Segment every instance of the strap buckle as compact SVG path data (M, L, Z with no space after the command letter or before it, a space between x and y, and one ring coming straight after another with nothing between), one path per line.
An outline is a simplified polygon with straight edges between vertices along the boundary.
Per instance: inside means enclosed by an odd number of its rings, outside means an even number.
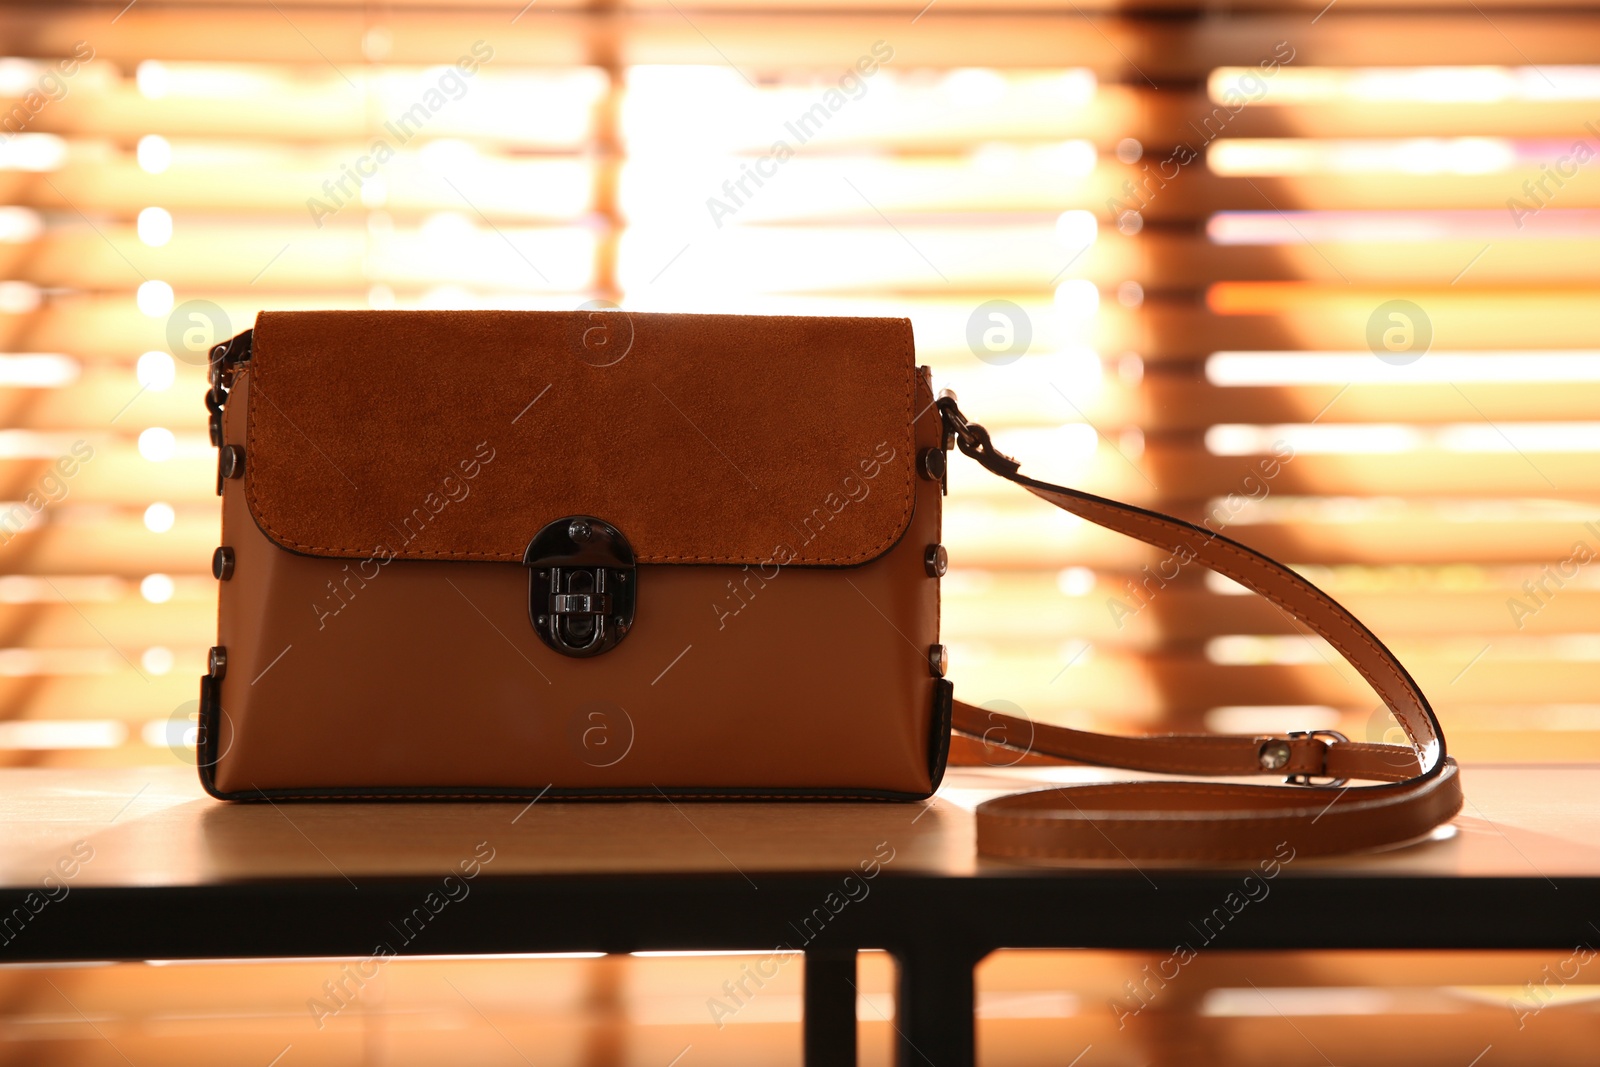
M954 393L948 389L942 391L936 403L942 416L946 450L954 443L965 454L993 472L1008 478L1018 472L1021 463L995 449L988 431L980 424L970 422L959 409Z
M1339 788L1348 782L1349 778L1329 778L1325 781L1313 781L1314 775L1302 773L1294 773L1285 778L1285 784L1317 788ZM1348 737L1337 730L1320 729L1308 731L1290 731L1287 736L1289 740L1313 738L1325 738L1329 744L1348 743Z

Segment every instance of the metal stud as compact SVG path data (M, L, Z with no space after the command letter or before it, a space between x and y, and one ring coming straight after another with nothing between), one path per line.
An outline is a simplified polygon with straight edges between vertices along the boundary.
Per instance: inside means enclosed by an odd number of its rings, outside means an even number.
M943 678L948 668L949 657L947 647L942 644L934 644L929 647L928 660L931 674L937 678Z
M926 548L924 558L925 568L928 576L936 578L943 577L947 573L948 559L947 552L943 544L932 544Z
M588 541L592 535L592 530L589 523L580 519L572 521L569 525L567 533L571 540L579 543Z
M220 581L228 581L232 576L235 565L235 556L233 548L222 546L215 550L212 559L212 571L214 578Z
M208 672L210 677L219 681L225 676L227 664L227 656L225 648L220 646L215 646L209 649L208 658Z
M245 453L242 447L235 445L225 445L220 449L219 459L220 471L223 478L231 479L243 476L245 463Z
M926 479L932 481L942 481L946 470L946 456L942 450L935 448L930 448L922 450L919 467L921 475Z
M1278 770L1284 768L1289 763L1291 756L1291 747L1286 741L1278 740L1270 740L1262 744L1259 753L1259 765L1264 770Z

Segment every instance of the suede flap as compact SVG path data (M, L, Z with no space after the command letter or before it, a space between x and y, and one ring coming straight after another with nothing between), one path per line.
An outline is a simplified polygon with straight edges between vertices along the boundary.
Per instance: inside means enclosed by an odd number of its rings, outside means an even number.
M334 557L520 561L532 536L553 520L572 515L597 516L622 530L642 563L852 565L875 559L899 539L911 519L916 460L912 436L916 374L910 322L898 319L648 314L614 311L263 312L257 319L248 374L245 486L250 511L267 537L293 552Z

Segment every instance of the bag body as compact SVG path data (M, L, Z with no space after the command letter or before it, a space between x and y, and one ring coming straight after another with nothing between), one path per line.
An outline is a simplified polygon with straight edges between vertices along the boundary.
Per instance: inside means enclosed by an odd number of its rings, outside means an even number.
M222 504L218 643L202 687L199 764L206 789L218 798L642 796L919 799L938 787L949 743L951 700L939 639L940 522L945 435L927 371L916 367L908 320L577 312L266 312L214 362L211 400Z
M1086 782L986 799L975 811L978 851L1017 862L1155 859L1204 864L1261 859L1284 845L1311 856L1425 841L1462 808L1460 777L1431 704L1404 666L1370 629L1302 575L1212 528L1030 477L916 367L907 320L574 312L263 312L253 329L214 350L208 403L223 506L218 641L202 684L198 760L204 788L222 799L610 797L924 799L938 787L955 732L964 756L1003 766L1028 758L1231 780L1281 775L1283 785L1193 781ZM1367 681L1406 733L1406 745L1354 743L1331 729L1250 735L1107 736L1004 715L954 700L939 635L940 513L951 450L1054 507L1231 578L1331 645Z

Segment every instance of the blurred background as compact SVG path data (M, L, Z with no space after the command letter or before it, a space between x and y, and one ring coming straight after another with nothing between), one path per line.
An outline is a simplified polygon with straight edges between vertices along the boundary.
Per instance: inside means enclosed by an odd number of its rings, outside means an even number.
M912 0L786 5L754 0L398 0L394 3L121 1L0 5L0 765L86 768L192 761L193 699L214 630L215 463L202 406L206 350L268 308L573 308L599 298L635 310L908 315L921 360L1032 474L1199 520L1297 566L1388 640L1431 694L1462 762L1600 759L1600 352L1600 9L1559 0L1288 0L1276 3ZM737 960L688 957L397 962L321 1032L304 1007L330 973L327 961L0 969L0 1063L542 1063L623 1064L798 1062L798 972L719 1032L703 1004ZM1380 741L1394 725L1350 667L1271 605L1208 573L1154 574L1160 555L1065 516L958 462L946 508L945 632L963 698L1057 722L1112 731L1333 729ZM1569 982L1534 1024L1510 1006L1558 958L1538 954L1210 956L1178 997L1118 1032L1110 1002L1150 959L1098 953L1000 953L980 970L980 1043L986 1064L1136 1064L1190 1050L1232 1063L1345 1062L1462 1062L1513 1033L1521 1062L1578 1062L1600 1033L1599 986ZM893 1009L888 961L869 955L862 966L864 1062L886 1062ZM1248 975L1282 1011L1238 995Z

